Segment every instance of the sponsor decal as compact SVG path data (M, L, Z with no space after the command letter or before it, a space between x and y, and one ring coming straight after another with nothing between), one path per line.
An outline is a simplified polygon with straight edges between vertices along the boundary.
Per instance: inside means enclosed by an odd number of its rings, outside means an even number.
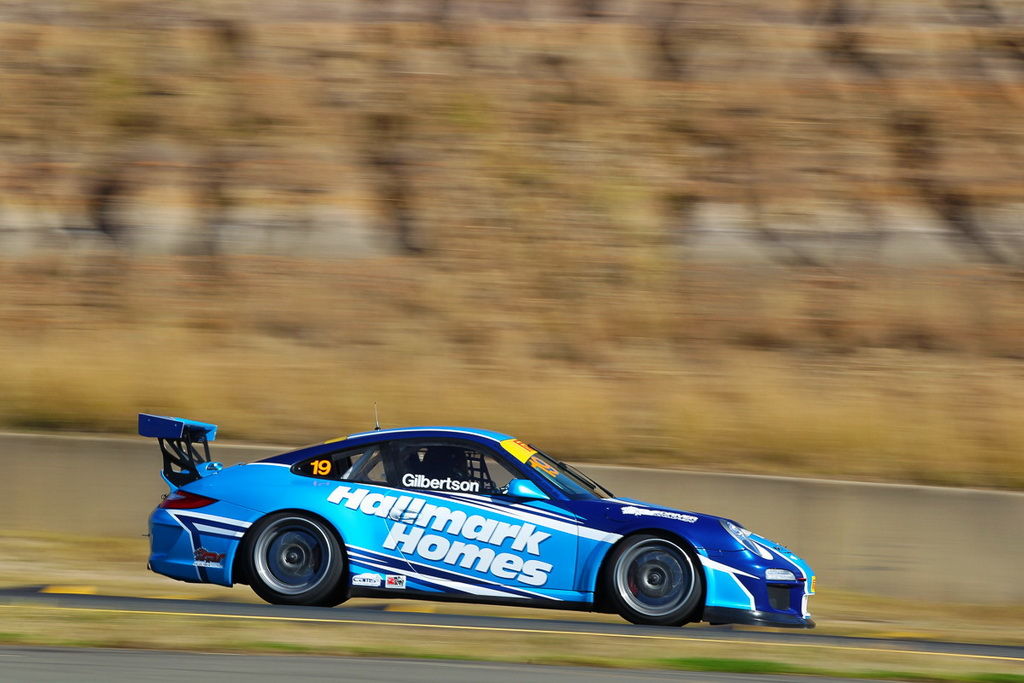
M400 589L404 590L406 587L406 576L402 575L386 575L385 587L389 589Z
M367 515L404 519L404 523L394 523L382 546L389 550L399 549L405 556L416 556L426 561L443 563L531 586L544 586L553 565L539 560L525 558L515 553L540 556L540 545L552 535L529 523L515 524L428 503L421 498L389 496L364 489L353 490L346 486L337 486L327 500ZM427 533L429 529L446 535Z
M382 575L375 573L363 573L352 576L352 585L359 586L379 587L382 583Z
M520 461L525 463L534 454L538 452L520 439L508 439L500 442L501 446Z
M478 493L480 489L480 482L476 481L466 481L454 479L449 477L442 479L430 478L424 475L407 473L402 478L402 484L407 487L446 491Z
M210 568L222 568L222 562L225 557L225 553L216 553L208 551L201 547L194 551L194 566Z
M626 515L656 517L676 520L691 523L698 521L698 516L662 510L639 508L632 506L626 506L621 509L622 513Z

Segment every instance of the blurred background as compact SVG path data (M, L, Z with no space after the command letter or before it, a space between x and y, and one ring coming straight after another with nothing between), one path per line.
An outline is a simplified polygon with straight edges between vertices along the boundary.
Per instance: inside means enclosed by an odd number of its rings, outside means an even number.
M299 444L372 427L374 401L385 425L462 424L511 432L562 458L580 461L1020 489L1024 487L1024 115L1024 4L1018 0L294 0L251 2L234 0L0 0L0 428L133 433L137 411L173 414L219 423L226 438Z

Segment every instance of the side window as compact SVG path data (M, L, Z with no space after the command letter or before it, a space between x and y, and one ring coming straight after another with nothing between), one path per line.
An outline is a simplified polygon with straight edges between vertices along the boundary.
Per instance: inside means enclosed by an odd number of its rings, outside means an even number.
M516 473L485 449L472 443L447 440L412 440L392 442L395 476L399 480L393 484L406 488L491 495L503 493L510 480L516 477Z
M348 478L348 474L354 465L359 462L375 458L379 463L381 444L373 444L368 446L347 449L331 453L316 456L300 462L292 467L293 472L300 475L322 479L337 480Z
M370 483L384 484L388 484L388 479L385 469L385 458L381 452L377 450L360 463L358 480Z

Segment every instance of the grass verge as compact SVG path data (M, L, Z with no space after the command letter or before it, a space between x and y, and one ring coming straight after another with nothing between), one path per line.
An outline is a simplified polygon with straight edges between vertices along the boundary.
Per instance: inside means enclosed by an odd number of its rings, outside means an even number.
M217 617L199 618L188 615L114 614L83 611L55 611L29 605L0 605L0 642L25 646L99 647L180 650L215 652L500 661L538 664L770 674L821 675L915 681L967 681L973 683L1023 683L1020 664L985 660L966 660L879 650L871 653L778 647L755 643L720 643L684 640L653 642L560 633L552 634L506 632L496 639L493 633L439 630L394 625L231 621ZM744 657L736 657L736 647L743 647Z
M372 624L311 623L58 609L28 602L0 604L0 642L20 645L181 649L216 651L489 660L606 667L835 675L913 681L967 681L973 683L1023 683L1021 663L878 651L829 650L816 647L779 647L766 644L688 640L657 641L565 634L495 633ZM21 534L0 537L0 586L59 584L90 587L97 593L199 599L257 601L244 586L233 589L177 583L141 570L146 541L139 539L95 539ZM974 609L964 605L930 605L865 596L824 592L812 604L820 633L1024 645L1019 627L1024 610L1020 607ZM488 606L404 601L354 600L351 605L400 611L414 609L471 614L566 619L577 621L620 621L611 615ZM686 631L710 628L691 625Z
M148 546L145 538L115 538L12 532L0 537L0 587L50 584L60 586L87 587L98 594L148 597L247 602L261 601L245 586L230 588L177 582L144 570ZM1024 632L1019 627L1024 621L1024 605L995 605L975 606L956 603L932 603L842 592L826 588L813 597L810 607L818 624L815 633L848 636L931 640L1024 646ZM446 613L620 623L620 619L613 615L525 608L402 600L362 600L352 600L348 605L402 611L422 610ZM751 627L734 627L742 630L757 631Z

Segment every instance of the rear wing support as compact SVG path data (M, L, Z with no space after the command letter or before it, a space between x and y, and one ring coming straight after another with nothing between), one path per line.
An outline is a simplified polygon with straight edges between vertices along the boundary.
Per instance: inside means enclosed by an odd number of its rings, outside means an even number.
M157 438L163 458L162 476L173 491L206 475L208 469L220 470L208 464L211 462L209 443L215 440L217 425L179 418L144 414L138 414L139 434L143 437Z

